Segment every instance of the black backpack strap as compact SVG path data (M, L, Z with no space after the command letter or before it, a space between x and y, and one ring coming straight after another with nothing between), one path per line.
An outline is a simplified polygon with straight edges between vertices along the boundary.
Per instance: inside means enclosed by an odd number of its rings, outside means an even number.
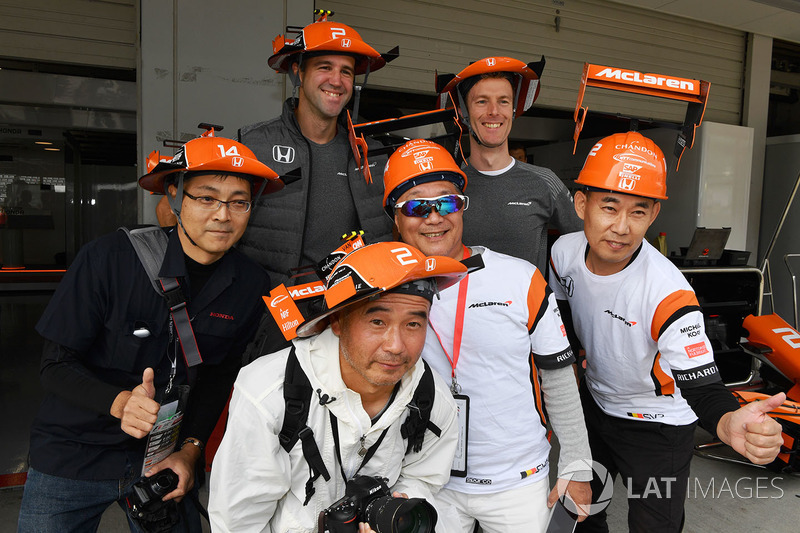
M307 424L309 409L313 393L311 385L305 373L300 366L295 353L295 347L292 346L287 359L284 382L284 389L285 411L283 424L279 436L279 440L282 447L288 453L300 439L304 458L309 466L309 478L306 484L306 496L303 506L307 505L315 491L313 484L321 475L325 481L330 481L330 475L325 465L315 440L313 432Z
M190 368L203 362L195 338L186 306L186 299L179 282L176 278L161 278L159 274L166 252L169 239L163 229L157 226L148 226L131 230L123 226L118 229L124 232L128 237L156 292L166 300L180 343L186 364Z
M408 406L409 410L409 415L401 427L401 435L404 439L408 439L406 454L421 451L426 430L431 430L438 438L441 434L441 429L430 420L435 396L435 387L432 369L423 359L424 373L418 385Z

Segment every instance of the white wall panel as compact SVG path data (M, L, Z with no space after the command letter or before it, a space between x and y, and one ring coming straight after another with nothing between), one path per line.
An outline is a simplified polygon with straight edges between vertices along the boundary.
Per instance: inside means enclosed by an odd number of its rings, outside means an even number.
M136 0L0 0L0 56L35 61L46 61L131 69L136 67L136 41L137 35Z

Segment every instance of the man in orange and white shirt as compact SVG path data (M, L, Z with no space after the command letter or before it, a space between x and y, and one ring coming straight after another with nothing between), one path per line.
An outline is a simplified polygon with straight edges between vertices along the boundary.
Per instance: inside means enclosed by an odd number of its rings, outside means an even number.
M646 231L660 212L660 200L666 199L666 163L660 148L636 131L604 138L592 148L576 183L585 187L575 194L575 210L584 223L584 230L561 237L552 248L550 282L569 330L571 324L586 353L586 374L581 386L581 399L588 428L593 460L604 465L613 476L621 475L630 495L628 521L631 532L677 532L683 528L683 507L693 446L693 434L699 416L702 426L756 464L770 463L781 448L781 426L766 414L785 400L782 393L758 404L740 407L721 381L704 328L703 318L695 293L677 268L643 239ZM577 531L608 531L603 510L579 524Z

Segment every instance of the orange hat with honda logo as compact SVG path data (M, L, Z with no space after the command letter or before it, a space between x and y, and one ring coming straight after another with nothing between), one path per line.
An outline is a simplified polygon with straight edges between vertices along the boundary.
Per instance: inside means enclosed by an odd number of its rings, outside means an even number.
M400 197L408 190L418 185L434 181L451 181L462 192L467 188L467 175L461 170L447 150L435 142L423 139L418 139L407 142L395 151L388 160L384 172L384 208L391 217L395 205Z
M268 60L268 65L278 72L286 73L290 72L292 63L297 60L297 55L307 53L320 53L353 55L356 59L355 74L363 74L369 70L371 72L382 68L387 62L383 56L363 40L358 32L345 24L323 20L307 25L294 41L288 42L282 34L273 39L273 48L274 54Z
M449 74L437 75L437 91L440 95L440 107L444 108L447 103L446 93L450 92L454 101L464 101L469 90L480 80L483 75L494 73L508 73L516 83L512 82L515 96L515 116L519 116L531 107L538 96L540 87L539 81L545 65L544 56L540 61L527 64L519 60L507 57L487 57L471 64L456 75ZM466 105L462 105L462 114L467 121Z
M576 182L588 187L656 199L667 199L666 190L667 167L663 152L653 141L636 132L630 132L611 135L598 141L590 151Z
M259 161L251 150L241 143L222 137L214 137L212 128L198 138L189 141L179 148L175 156L168 160L164 160L158 151L154 151L148 156L147 165L148 173L139 179L139 186L154 193L165 194L165 182L169 183L169 177L180 172L192 172L217 173L235 175L250 181L254 197L265 183L263 194L268 194L283 189L284 183L277 173Z
M306 337L319 333L327 326L330 315L348 306L370 298L378 298L382 293L391 292L420 296L430 301L437 292L455 284L467 275L469 269L460 262L445 256L426 256L412 246L398 242L381 242L359 248L351 252L339 261L327 279L324 296L325 310L301 324L297 329L298 337Z

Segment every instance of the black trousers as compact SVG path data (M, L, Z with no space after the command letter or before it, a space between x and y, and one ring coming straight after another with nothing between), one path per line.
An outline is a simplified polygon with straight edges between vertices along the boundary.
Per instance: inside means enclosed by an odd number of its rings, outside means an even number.
M581 400L586 421L593 461L603 465L614 479L620 474L626 489L626 494L615 494L615 497L628 497L628 524L630 533L677 533L682 530L684 521L684 502L686 495L690 464L693 452L695 424L676 426L655 422L622 419L605 414L597 405L583 381L580 388ZM605 509L578 524L576 531L581 533L608 532ZM602 493L602 481L595 477L592 482L593 499Z

